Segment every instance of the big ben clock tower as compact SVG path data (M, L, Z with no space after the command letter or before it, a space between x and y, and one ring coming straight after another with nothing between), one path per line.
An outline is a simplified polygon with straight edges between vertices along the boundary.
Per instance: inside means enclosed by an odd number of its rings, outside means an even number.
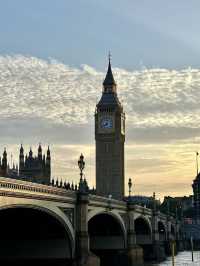
M99 102L96 107L95 118L95 128L96 150L96 185L97 195L106 196L112 195L112 198L117 199L122 199L124 195L124 153L125 131L125 115L123 111L123 108L118 98L117 93L117 86L113 77L110 60L109 58L108 70L103 84L103 90L101 98Z

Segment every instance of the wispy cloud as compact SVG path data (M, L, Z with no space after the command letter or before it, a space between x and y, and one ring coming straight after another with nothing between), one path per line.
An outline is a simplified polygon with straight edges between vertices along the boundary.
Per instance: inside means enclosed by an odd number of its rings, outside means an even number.
M19 143L23 140L26 144L39 142L55 144L54 149L55 154L53 164L53 171L55 175L72 176L78 175L72 166L81 149L88 153L89 148L92 151L88 154L91 183L94 176L94 112L96 103L100 97L102 82L105 74L87 65L83 65L79 68L74 68L53 60L46 61L33 57L18 55L14 56L0 56L0 147L9 144ZM200 94L200 70L188 68L180 71L163 69L143 69L139 71L128 71L114 67L113 71L118 85L118 94L123 103L127 119L127 172L129 176L135 172L143 177L141 181L146 182L147 190L151 182L170 176L179 174L184 177L181 182L186 183L186 175L181 171L181 165L187 158L187 167L183 169L188 175L191 170L191 159L180 156L186 147L190 156L198 146L198 141L194 141L199 137L200 129L200 108L199 104ZM148 182L143 179L150 175ZM149 156L149 145L151 145L151 153Z
M8 118L37 117L50 120L54 123L73 124L86 124L91 118L95 108L95 103L99 99L101 92L101 86L104 74L84 64L80 69L69 67L54 60L46 61L32 57L19 56L14 56L0 57L0 112L1 118ZM200 71L197 69L188 69L180 71L172 71L165 69L147 69L132 72L115 68L114 70L116 79L118 83L118 91L126 110L127 116L127 121L134 127L160 127L164 126L185 127L198 127L200 120L199 114L200 82Z

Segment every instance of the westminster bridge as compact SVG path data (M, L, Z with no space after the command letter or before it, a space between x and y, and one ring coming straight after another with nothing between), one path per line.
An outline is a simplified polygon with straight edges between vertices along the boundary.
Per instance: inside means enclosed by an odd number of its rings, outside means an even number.
M153 210L136 205L128 201L120 201L109 198L96 196L82 190L72 191L61 188L12 179L0 177L0 222L1 226L0 249L0 260L21 260L36 259L40 260L45 259L66 261L66 265L100 265L100 261L105 260L106 254L111 258L124 261L122 265L141 265L143 257L158 260L164 259L166 253L170 251L169 245L171 241L176 241L178 248L181 242L181 224L172 217L164 215L154 208Z

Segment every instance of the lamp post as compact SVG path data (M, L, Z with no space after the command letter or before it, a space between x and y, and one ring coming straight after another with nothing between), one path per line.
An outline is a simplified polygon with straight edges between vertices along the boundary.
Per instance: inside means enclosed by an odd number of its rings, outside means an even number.
M81 154L78 161L78 165L80 170L80 176L79 187L79 191L82 192L88 192L89 188L88 187L88 185L85 177L83 180L83 171L85 167L85 163L83 154Z
M129 190L129 199L131 197L131 193L132 185L132 179L130 177L129 180L128 184Z
M78 160L78 166L80 170L80 178L78 190L76 194L77 196L77 213L78 221L76 225L76 234L77 256L77 265L81 266L86 265L84 266L91 265L100 265L99 259L95 256L91 254L90 249L89 243L88 224L88 216L89 210L88 212L89 198L89 188L85 177L83 171L85 167L85 163L83 154L81 154Z
M157 210L156 206L157 208L156 203L156 194L157 193L153 192L153 210L155 214L156 212L156 208Z
M78 159L78 164L80 171L80 182L84 181L83 180L83 171L85 167L84 157L83 154L81 154L79 160Z

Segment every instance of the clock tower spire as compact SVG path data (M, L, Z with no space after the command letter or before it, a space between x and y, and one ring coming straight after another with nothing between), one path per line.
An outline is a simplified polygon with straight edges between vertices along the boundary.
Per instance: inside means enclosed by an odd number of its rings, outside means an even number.
M103 83L104 89L105 90L110 87L111 89L112 87L113 91L116 91L116 85L113 75L111 65L111 56L109 52L109 61L107 73L105 79Z
M107 196L112 195L113 198L118 199L122 199L124 195L124 153L125 131L125 115L123 111L123 107L120 102L117 95L117 85L114 79L112 71L110 59L110 54L109 59L107 74L103 83L103 90L101 98L99 102L96 107L95 120L95 128L96 150L96 187L98 195Z

